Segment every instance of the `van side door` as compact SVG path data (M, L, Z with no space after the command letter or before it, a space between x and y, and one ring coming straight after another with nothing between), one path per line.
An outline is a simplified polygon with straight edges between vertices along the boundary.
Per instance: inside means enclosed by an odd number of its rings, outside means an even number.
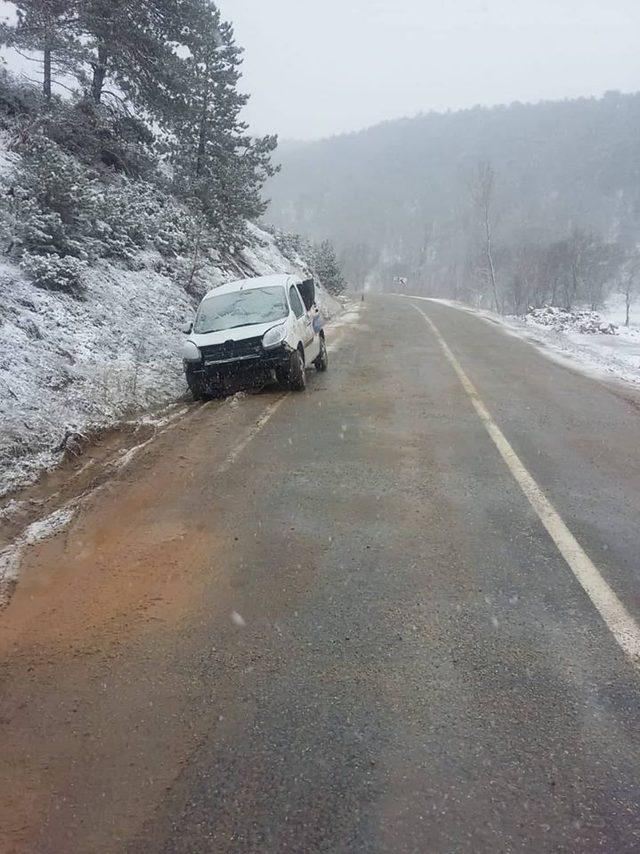
M307 366L319 355L319 338L314 332L312 318L305 309L302 299L296 286L291 284L289 291L289 301L298 325L298 333L303 344L305 352L305 359Z

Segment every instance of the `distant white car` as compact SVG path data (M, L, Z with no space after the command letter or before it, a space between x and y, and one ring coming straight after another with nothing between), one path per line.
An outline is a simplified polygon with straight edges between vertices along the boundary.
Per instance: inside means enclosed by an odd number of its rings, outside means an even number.
M280 274L237 281L215 289L205 296L200 305L194 322L184 329L189 336L183 347L183 362L188 385L195 399L222 395L241 387L260 386L273 379L293 390L300 391L306 387L306 368L312 364L321 372L328 368L328 359L324 332L315 300L315 286L312 279L304 281L296 276Z

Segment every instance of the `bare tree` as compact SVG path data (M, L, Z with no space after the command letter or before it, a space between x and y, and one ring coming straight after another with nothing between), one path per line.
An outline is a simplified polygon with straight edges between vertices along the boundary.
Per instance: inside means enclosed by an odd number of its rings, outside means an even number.
M592 240L592 236L580 229L573 229L569 237L560 244L564 250L564 261L566 265L566 270L562 280L564 299L564 307L568 310L572 309L578 296L585 293L585 277L589 264L589 257Z
M489 282L496 311L500 312L495 268L493 246L493 207L496 177L494 170L489 162L480 162L478 166L470 188L472 202L478 216L482 231L483 245L483 254L486 265L486 272Z
M509 259L512 275L509 293L514 311L518 315L531 306L538 308L544 305L549 289L545 274L546 249L534 243L523 243L518 245L510 255Z
M623 259L622 251L619 244L605 241L598 235L592 232L575 229L567 240L570 263L570 274L565 280L566 308L571 308L575 299L588 300L591 310L595 311L602 305L605 294L605 287L616 279Z
M630 309L638 294L640 279L640 247L635 246L629 251L626 261L623 266L620 281L620 291L625 298L625 326L629 328L630 322Z
M350 244L345 247L340 254L340 263L344 270L347 279L352 282L356 291L363 291L367 282L367 278L374 269L379 259L375 250L366 241L359 241Z
M543 285L543 294L538 306L540 307L547 301L554 306L558 305L561 292L565 292L565 283L570 274L568 244L566 240L554 242L546 246L543 252L543 257L540 274Z

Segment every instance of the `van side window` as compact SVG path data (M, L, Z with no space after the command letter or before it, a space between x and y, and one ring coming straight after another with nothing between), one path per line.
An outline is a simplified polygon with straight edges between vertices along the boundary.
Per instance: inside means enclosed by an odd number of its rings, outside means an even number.
M303 316L304 312L304 307L300 297L297 290L295 286L291 286L289 293L290 303L293 311L296 317L299 318Z

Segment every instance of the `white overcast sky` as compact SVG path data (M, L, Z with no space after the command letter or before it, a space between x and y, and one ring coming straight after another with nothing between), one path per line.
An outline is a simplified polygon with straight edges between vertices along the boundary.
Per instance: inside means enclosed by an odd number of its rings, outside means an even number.
M422 111L453 109L471 106L603 94L606 90L640 91L640 0L217 0L224 17L234 23L238 43L245 47L242 88L252 96L245 116L256 133L276 132L284 139L311 139L360 128L391 118L410 116ZM9 55L10 66L38 74L32 64ZM14 4L0 0L0 16L5 17Z
M277 132L284 138L308 139L361 128L385 119L412 115L426 110L601 94L610 89L633 91L640 89L640 0L218 0L223 16L234 23L238 43L246 48L243 88L253 96L246 115L256 133Z

